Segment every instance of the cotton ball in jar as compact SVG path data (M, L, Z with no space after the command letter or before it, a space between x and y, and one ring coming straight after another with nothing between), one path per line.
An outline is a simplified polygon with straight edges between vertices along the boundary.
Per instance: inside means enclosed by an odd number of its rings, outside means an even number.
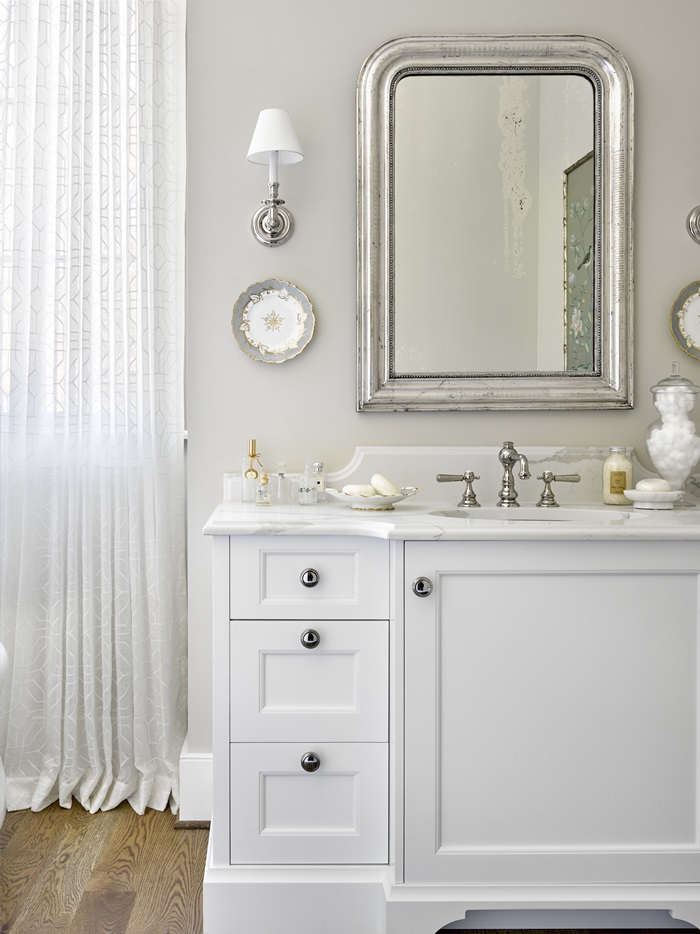
M696 434L695 426L688 414L695 406L698 389L691 381L680 376L679 365L674 362L672 375L652 388L654 403L661 419L650 426L647 442L647 450L657 472L670 483L673 489L682 489L693 467L700 459L700 439Z

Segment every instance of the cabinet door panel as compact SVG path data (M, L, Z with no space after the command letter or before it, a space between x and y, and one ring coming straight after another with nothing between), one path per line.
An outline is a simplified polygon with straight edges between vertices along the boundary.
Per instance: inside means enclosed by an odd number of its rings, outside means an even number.
M425 575L434 579L431 598L406 597L406 881L697 881L700 877L698 829L698 691L698 582L700 555L697 543L538 542L523 543L411 543L406 546L406 580ZM425 769L426 757L435 763L435 769Z
M231 863L386 863L388 850L388 749L386 744L331 744L310 742L306 744L231 744ZM321 761L318 770L308 774L301 768L301 758L312 750Z
M300 635L308 628L306 621L289 620L237 621L231 623L230 737L232 741L301 741L309 735L326 742L385 742L388 738L388 624L387 620L315 621L312 628L320 640L315 648L303 648Z

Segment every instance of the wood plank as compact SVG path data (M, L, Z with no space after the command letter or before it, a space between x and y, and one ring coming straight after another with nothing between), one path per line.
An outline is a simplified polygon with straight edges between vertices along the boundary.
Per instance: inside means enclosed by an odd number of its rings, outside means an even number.
M71 927L71 934L120 934L126 930L137 892L115 889L98 891L86 891L82 898Z
M148 846L145 850L140 886L125 934L190 934L202 931L202 886L207 835L205 830L190 831L174 830L175 816L170 814L150 823Z

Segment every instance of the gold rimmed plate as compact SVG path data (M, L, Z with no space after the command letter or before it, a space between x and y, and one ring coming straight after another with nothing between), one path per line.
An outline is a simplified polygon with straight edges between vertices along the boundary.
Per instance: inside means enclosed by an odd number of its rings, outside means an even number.
M671 327L672 333L679 347L686 353L696 359L700 359L700 281L694 281L682 290L671 309Z
M298 355L310 342L315 326L315 319L312 307L307 295L291 283L274 279L267 279L251 285L239 296L234 306L232 318L232 330L241 349L256 361L267 363L282 363Z

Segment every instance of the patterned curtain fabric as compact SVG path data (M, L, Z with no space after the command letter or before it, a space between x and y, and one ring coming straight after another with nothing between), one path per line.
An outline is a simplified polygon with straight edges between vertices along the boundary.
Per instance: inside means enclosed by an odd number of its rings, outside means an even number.
M8 779L8 807L39 809L56 800L68 807L74 797L92 812L128 800L136 810L178 806L178 760L185 733L186 617L184 445L184 332L185 0L0 0L0 639L9 652L10 670L0 697L0 749Z

